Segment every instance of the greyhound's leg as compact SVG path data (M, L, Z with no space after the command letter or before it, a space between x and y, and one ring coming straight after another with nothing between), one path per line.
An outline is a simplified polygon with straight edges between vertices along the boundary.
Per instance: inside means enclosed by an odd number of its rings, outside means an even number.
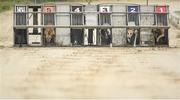
M158 36L157 41L158 43L160 39L164 37L164 34L160 34L162 35Z
M136 47L137 35L137 33L135 33L134 45L134 47Z

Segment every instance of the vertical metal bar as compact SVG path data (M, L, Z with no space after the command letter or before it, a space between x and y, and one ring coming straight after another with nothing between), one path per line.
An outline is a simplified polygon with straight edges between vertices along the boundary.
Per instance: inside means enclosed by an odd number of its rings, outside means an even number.
M56 12L57 8L56 10L57 5L54 5L54 13L55 11L54 16L54 25L57 25L56 21L57 19L56 20L57 16L56 18L57 13Z
M13 24L15 27L15 21L16 21L15 17L16 13L15 15L16 10L16 6L14 4L13 13ZM13 28L13 44L15 47L15 28ZM15 2L15 1L14 0L14 2Z
M111 11L110 16L110 25L112 25L112 13L113 15L112 8L113 6L112 5L108 7L110 7L110 13Z
M45 25L44 20L44 14L45 14L44 11L44 5L42 5L42 10L40 10L44 13L43 14L41 12L42 16L42 25L44 26Z
M29 35L27 27L26 30L26 36L27 40L25 41L27 41L27 45L29 45Z
M14 27L16 24L15 25L16 17L16 12L15 14L16 10L16 6L14 6L13 11L14 9L13 14L13 23Z
M128 12L127 14L128 10L128 6L126 4L126 26L128 26ZM126 39L126 45L127 43L127 28L125 28L126 30L126 35L125 33L126 37L125 36Z
M72 13L70 13L69 12L70 16L70 25L72 25ZM72 11L72 6L70 4L70 12Z
M126 17L127 26L129 26L128 21L129 23L129 15L128 10L128 6L126 6L126 7L127 19Z
M99 25L103 25L101 23L102 20L101 19L101 13L99 13Z
M169 24L169 6L166 6L167 8L166 7L168 14L166 14L167 18L166 17L167 23L167 27Z
M27 15L28 8L26 4L25 8L26 6L25 16L26 14L26 18L25 22L26 20L25 24L28 25L28 21L27 23L28 17L28 13Z
M140 11L140 4L138 7L138 13L137 13L138 15L138 27L140 24L140 15L142 14L139 13Z
M82 25L84 25L84 20L85 22L84 18L85 19L84 11L84 7L82 6L81 5L82 9Z
M155 13L155 16L156 26L158 26L157 15L157 13ZM154 11L156 11L156 4L154 7Z

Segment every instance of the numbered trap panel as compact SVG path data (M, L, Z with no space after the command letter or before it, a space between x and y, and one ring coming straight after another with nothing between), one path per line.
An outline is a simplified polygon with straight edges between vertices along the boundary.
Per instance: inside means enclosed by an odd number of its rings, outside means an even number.
M14 44L16 45L39 46L106 46L110 45L115 46L153 46L164 45L168 46L168 37L169 21L168 23L169 6L165 5L150 5L124 4L102 4L94 5L72 4L62 4L54 4L32 5L15 5L13 15L14 13L14 28Z

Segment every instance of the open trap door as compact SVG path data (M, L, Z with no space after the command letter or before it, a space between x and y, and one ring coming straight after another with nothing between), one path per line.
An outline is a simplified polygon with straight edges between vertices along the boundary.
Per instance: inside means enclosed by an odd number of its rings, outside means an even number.
M14 12L15 12L14 15L14 25L21 25L19 26L23 25L26 25L27 23L26 17L27 17L26 13L27 7L22 5L17 5L16 7L15 5ZM27 29L25 28L17 28L19 29L15 28L14 29L14 44L15 46L18 45L20 46L28 44L27 43Z
M27 43L27 29L14 29L14 34L15 32L14 37L14 41L15 45L20 45L20 46L28 44Z
M99 41L98 45L99 44L102 46L110 45L112 42L112 33L111 29L99 29L98 38L98 43Z
M84 32L84 45L91 46L96 45L96 38L97 34L96 33L96 29L85 29Z
M84 30L82 29L71 29L71 42L73 46L83 45L84 43L83 44L84 34Z
M31 13L28 13L28 25L31 26L36 26L41 25L41 17L42 17L40 12L42 11L41 8L41 6L35 5L31 6L28 6L28 11ZM35 28L28 28L28 45L33 46L41 46L42 44L42 28L38 28L39 27Z
M162 28L154 28L156 29L152 29L153 35L154 33L155 45L164 45L164 46L169 44L168 35L168 29Z
M168 6L156 6L155 9L156 14L156 18L157 26L160 26L165 27L163 26L168 26L168 13L167 15L168 11ZM154 33L155 43L157 45L167 45L169 44L168 35L168 29L166 28L156 28L151 31Z
M43 13L44 22L43 20L44 25L50 25L50 27L47 27L43 29L43 34L44 32L43 37L43 43L46 45L54 45L55 43L55 36L56 36L55 32L55 28L51 26L54 26L55 24L55 13L54 15L55 9L55 5L47 4L46 4L43 6L43 10L44 14Z
M45 29L44 27L43 34L44 32L43 37L43 41L44 45L55 45L55 28L53 27L46 27Z
M127 28L127 45L130 46L136 46L140 44L140 30L135 28Z
M139 24L139 13L138 15L139 9L139 5L128 5L127 8L128 6L127 11L128 9L127 19L129 28L127 28L127 36L126 34L127 40L127 45L130 46L134 46L139 45L140 41L140 30L132 27L140 25Z

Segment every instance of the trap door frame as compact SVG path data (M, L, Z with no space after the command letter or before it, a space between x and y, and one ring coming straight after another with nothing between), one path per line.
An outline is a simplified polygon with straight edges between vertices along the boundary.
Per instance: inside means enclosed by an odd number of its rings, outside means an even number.
M28 39L27 28L16 28L14 27L18 25L21 26L27 26L28 22L27 24L27 16L28 18L27 14L28 16L27 12L28 8L27 5L14 5L13 10L13 45L15 46L21 44L16 42L20 42L16 40L18 34L24 34L26 36L25 39L25 43L22 43L23 44L23 45L27 45L28 43ZM18 29L19 31L23 31L23 30L26 32L20 33L18 32L17 34ZM22 40L22 36L24 35L19 36L21 37L21 41ZM17 17L18 14L19 17ZM18 18L20 19L17 19Z
M57 16L56 11L56 5L52 4L44 4L42 7L42 13L43 11L42 18L42 22L43 26L48 26L46 25L52 24L52 26L55 26L56 24L56 14ZM42 39L43 37L43 44L47 44L46 43L44 39L44 34L45 28L41 29L43 30ZM54 45L56 42L56 28L54 28L55 36L53 39L54 39L53 42Z
M84 45L90 46L94 46L97 45L97 29L95 28L85 28L84 31ZM92 34L91 32L92 36L91 39L92 37L92 42L90 45L89 40L89 31L92 30Z
M15 34L13 35L13 44L14 46L22 44L22 45L28 45L28 34L27 34L27 28L13 28L13 33ZM18 40L19 40L19 38L21 39L20 41L24 40L24 39L21 38L25 35L25 42L24 43L19 43L19 41L17 41L17 38L18 38ZM25 30L25 32L22 33L20 33L19 32L17 33L17 31L22 31ZM20 34L24 34L24 35L19 36ZM18 42L18 43L17 42Z
M112 28L99 28L97 30L97 45L102 46L109 46L112 42L112 32ZM103 40L102 39L102 30L108 30L109 29L110 31L110 35L111 37L107 39L111 39L111 40L104 40L107 42L111 42L108 44L106 44L101 41L105 41Z
M28 25L33 26L38 25L42 25L43 21L42 20L43 16L42 18L42 6L40 5L29 5L28 8L28 13L29 11L28 16ZM41 28L37 28L38 32L38 33L42 33L42 29ZM34 32L34 28L31 28L30 30L31 32L29 33L33 33ZM37 14L36 17L36 22L33 21L35 21L34 16L33 14ZM37 9L37 11L33 11L33 9ZM32 12L34 13L31 13Z
M158 18L159 16L157 15L161 15L161 16L165 15L166 17L166 19L163 19L166 21L164 25L164 21L163 24L163 26L168 26L169 24L169 19L168 21L169 17L169 6L168 5L162 6L160 6L156 5L155 8L155 13L156 21L156 25L159 26L158 23L159 25ZM161 20L162 20L162 19L161 18Z
M84 12L84 6L80 4L72 4L74 5L70 5L70 25L84 25L84 17L85 19L84 15L85 17ZM81 16L82 18L80 23L78 20L76 24L75 21L79 19L77 19L78 17L77 16ZM74 21L73 15L74 16L76 16L76 18ZM75 9L80 8L79 11Z
M128 33L128 29L133 27L130 26L139 26L140 24L140 13L139 15L140 9L140 5L134 4L131 5L126 5L127 17L127 26L129 26L129 28L126 28L126 37L126 41L128 41L127 39L128 39L127 35ZM136 20L135 19L134 24L128 22L132 22L130 21L129 20L129 14L138 14L135 16L139 17L136 19L138 20L136 24ZM127 42L127 46L135 46L139 46L140 44L140 38L139 38L138 42L139 41L138 45L137 43L136 45L137 42L134 44L133 42L133 45L132 44L128 44L128 42ZM132 29L138 30L138 37L140 37L140 33L140 28L134 28ZM137 39L135 40L137 41Z
M52 24L55 25L56 25L56 5L52 4L44 4L42 7L43 11L42 9L43 13L43 22L42 20L43 25L49 25L46 23L49 23L44 21L46 21L45 18L45 14L53 14L53 20ZM48 19L48 21L49 21L49 20Z
M85 5L84 8L84 17L85 21L84 19L84 24L88 26L97 26L98 24L98 17L99 19L98 15L97 11L98 13L98 6L96 5Z
M108 26L112 25L112 5L105 4L101 4L99 6L98 4L98 9L99 13L98 16L99 16L98 18L99 22L98 20L99 25L110 25ZM107 16L107 14L109 18L110 17L108 22L110 23L103 23L101 18L103 17L101 16ZM104 8L108 10L104 12L102 9Z
M28 5L28 25L33 26L39 26L43 25L43 19L42 12L43 8L42 10L42 5L38 4L36 5ZM42 46L43 44L43 28L38 28L40 27L34 28L29 28L29 26L27 30L28 36L28 45L31 46ZM34 44L33 42L34 40ZM37 11L34 11L35 10ZM35 16L37 17L34 17Z
M112 25L115 26L126 26L127 24L127 16L126 11L127 13L127 8L125 4L115 4L113 5L112 6ZM112 45L115 46L125 46L127 44L126 41L126 28L112 28Z
M82 28L71 28L70 31L70 39L72 46L83 46L84 44L84 29ZM77 33L77 32L74 33L75 30L77 30L81 31L81 33ZM77 38L79 40L76 41ZM75 40L77 43L76 45ZM77 36L77 34L78 34L78 35ZM76 35L76 36L75 37L75 35ZM80 36L82 37L79 37ZM73 44L73 42L74 42L74 43Z
M155 11L156 25L157 27L162 26L162 27L169 26L169 6L167 5L156 5L155 7ZM167 43L162 44L158 44L160 43L156 44L157 47L157 45L161 46L160 45L164 46L162 45L166 46L165 45L169 46L169 28L164 28L165 34L164 32L165 36L164 39L165 37L165 41L163 41ZM166 19L162 19L160 18L161 21L160 21L158 20L159 18L158 17L163 17ZM163 21L167 21L165 22L163 22L163 24L160 22Z
M127 14L127 25L129 26L133 26L136 25L134 26L139 26L140 24L140 13L139 15L140 9L140 5L128 5L126 6ZM130 24L128 23L132 21L129 21L129 17L131 13L132 15L137 14L137 18L138 16L137 20L138 20L136 24L136 20L135 19L134 25L129 25Z
M156 20L155 9L154 5L140 5L140 13L141 11L140 18L140 25L143 26L155 26L156 24ZM153 37L152 28L140 28L140 46L144 46L142 47L149 46L153 46L156 44L154 43L155 41Z
M67 4L57 4L56 7L56 16L55 14L56 19L54 20L56 20L55 25L60 26L67 26L69 27L71 24L71 15L70 13L71 9L71 5ZM56 45L61 46L72 46L71 41L71 28L60 28L56 28Z
M17 14L22 14L20 13L25 14L25 24L20 24L21 25L25 25L25 27L28 23L27 19L28 17L28 12L27 14L28 8L28 6L26 5L15 5L13 9L13 13L14 11L13 16L13 24L14 26L19 25L18 23L17 25ZM25 7L25 9L24 9L20 7ZM18 9L19 7L19 11Z

